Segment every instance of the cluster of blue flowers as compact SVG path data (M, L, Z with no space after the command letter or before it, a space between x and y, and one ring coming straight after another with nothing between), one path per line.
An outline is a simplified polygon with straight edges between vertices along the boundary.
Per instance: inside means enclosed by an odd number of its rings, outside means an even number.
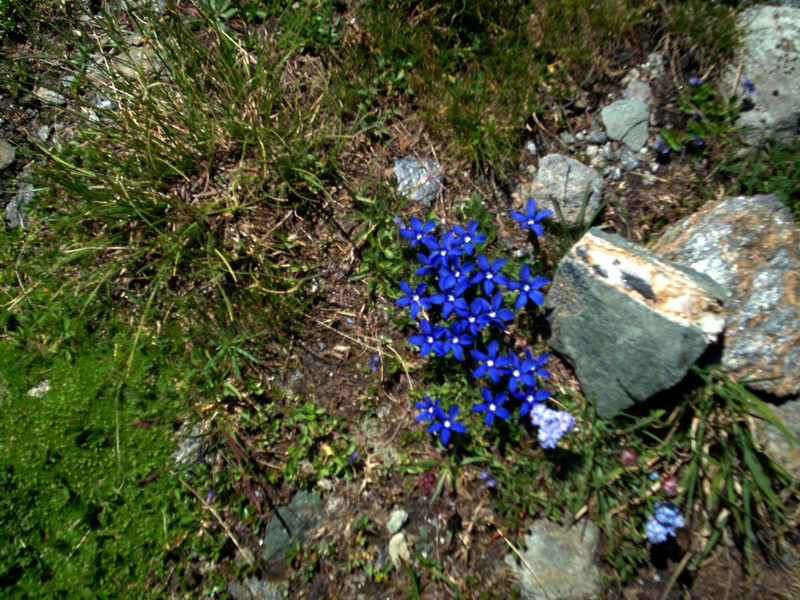
M510 419L511 413L505 405L511 396L520 403L520 416L530 415L531 422L539 428L538 438L544 448L554 448L558 440L575 426L575 419L567 413L550 409L543 404L550 396L550 392L539 386L539 381L551 377L544 365L548 358L547 354L535 356L526 348L522 357L514 352L501 353L497 334L506 330L506 324L514 319L515 313L530 305L543 306L544 298L541 289L550 282L546 277L532 275L530 265L522 264L515 279L501 272L507 261L503 258L490 259L478 252L478 246L487 240L478 230L478 221L472 220L464 227L456 225L436 236L436 221L423 222L415 217L399 232L417 251L419 266L414 275L427 279L414 285L401 281L399 286L404 295L395 302L397 306L407 308L418 326L420 332L410 336L409 341L419 347L421 357L435 355L469 363L473 378L489 380L480 393L483 401L472 406L472 411L484 415L486 425L491 426L498 419ZM458 420L459 406L441 407L439 399L425 396L416 405L420 411L416 420L429 422L428 431L438 435L444 446L449 443L452 433L464 433L467 427ZM534 199L529 199L524 212L512 211L509 216L535 235L544 235L542 220L553 214L548 210L536 210ZM513 310L506 304L513 294Z
M646 535L651 544L659 544L665 542L668 537L675 537L677 529L685 526L685 519L680 513L678 507L671 502L659 502L655 504L654 515L648 518L645 528Z

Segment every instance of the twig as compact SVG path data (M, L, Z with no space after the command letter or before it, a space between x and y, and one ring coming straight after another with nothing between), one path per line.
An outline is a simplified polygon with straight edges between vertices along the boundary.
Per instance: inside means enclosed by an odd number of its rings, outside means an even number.
M663 591L658 600L666 600L677 580L685 568L692 556L691 552L687 552L675 570Z
M223 528L226 534L232 541L248 564L251 566L254 564L254 558L252 552L242 547L233 533L214 508L207 503L200 495L181 478L179 476L179 481L192 493L217 520Z

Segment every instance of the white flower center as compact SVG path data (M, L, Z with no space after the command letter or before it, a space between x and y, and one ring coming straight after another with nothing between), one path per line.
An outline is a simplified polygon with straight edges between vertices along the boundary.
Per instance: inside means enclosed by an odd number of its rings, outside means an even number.
M418 295L414 295L412 298L415 303L418 303L419 301L419 297Z
M446 420L444 423L444 427L449 429L451 426L451 424L449 420Z
M491 317L489 318L494 318L496 317L496 313L493 311L487 314Z
M448 296L448 301L453 302L455 299L454 294L453 296L452 294Z
M491 412L495 412L496 408L495 404L491 403L493 404L490 404L489 409Z
M486 274L486 279L487 279L491 280L493 277L493 273L490 272Z
M514 370L513 372L513 376L515 377L519 377L520 376L520 372L518 370Z
M470 236L466 236L464 239L465 244L466 244L470 243L471 239L471 237Z
M494 365L494 363L492 359L488 360L486 364L487 364L488 367L493 367Z
M530 290L530 286L527 284L526 283L523 287L523 291L527 292L528 291Z
M461 343L460 342L458 337L454 337L452 340L452 343L457 345L457 344Z
M432 344L434 342L434 338L432 336L428 336L427 339L427 343Z

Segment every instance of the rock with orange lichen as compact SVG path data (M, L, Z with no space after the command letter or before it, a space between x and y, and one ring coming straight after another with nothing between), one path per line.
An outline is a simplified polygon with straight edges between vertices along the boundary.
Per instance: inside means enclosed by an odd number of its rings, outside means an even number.
M683 264L707 275L723 286L731 298L726 304L726 324L721 361L728 373L753 389L784 397L800 392L800 234L790 212L774 194L748 197L730 197L706 204L697 212L667 229L657 245L656 255Z

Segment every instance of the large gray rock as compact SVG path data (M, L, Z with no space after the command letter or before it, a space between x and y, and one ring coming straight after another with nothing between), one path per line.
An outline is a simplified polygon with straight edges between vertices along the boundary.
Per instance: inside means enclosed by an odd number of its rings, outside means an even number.
M766 134L786 143L791 143L800 133L800 27L800 8L767 6L756 6L741 13L739 19L743 34L743 54L740 74L738 62L725 73L724 80L727 88L731 89L737 84L736 94L741 97L749 97L753 104L752 109L744 111L736 124L743 128L750 142L758 143ZM749 96L742 83L748 79L755 84L756 91Z
M795 440L788 438L779 428L760 418L755 420L756 426L756 437L765 453L774 461L780 465L796 480L800 481L800 432L800 399L794 399L777 406L770 407L777 418Z
M265 529L262 555L265 562L283 560L288 556L287 547L296 542L304 543L306 532L321 523L324 515L325 501L313 492L299 491L292 499L288 505L279 508Z
M570 600L598 598L602 590L601 574L595 559L599 538L599 529L593 522L584 520L570 527L563 527L547 520L536 520L524 538L527 549L520 549L524 562L515 554L506 555L505 562L515 573L521 588L522 597L528 600Z
M648 135L649 112L647 103L638 99L627 99L614 102L602 109L601 117L609 137L622 142L632 150L637 153L646 143Z
M616 235L608 234L593 228L572 248L559 265L547 297L547 321L549 328L545 333L547 344L572 362L585 396L593 403L600 418L611 418L638 402L642 402L680 382L692 365L724 329L723 306L724 290L709 278L692 270L669 263Z
M683 264L707 275L722 285L731 297L726 305L727 325L725 330L722 364L730 374L753 388L780 396L800 393L800 234L789 210L773 194L749 197L732 197L709 203L692 215L668 228L661 236L656 252L659 256Z
M540 160L536 176L530 183L520 185L512 197L514 209L523 211L528 198L535 198L537 210L553 210L553 220L568 227L588 226L599 207L602 199L603 176L573 158L558 154L550 154ZM580 218L583 208L583 219Z
M437 162L432 159L420 159L413 156L407 156L395 161L394 170L397 181L397 190L400 195L410 195L410 200L429 206L435 199L443 183L444 176Z

